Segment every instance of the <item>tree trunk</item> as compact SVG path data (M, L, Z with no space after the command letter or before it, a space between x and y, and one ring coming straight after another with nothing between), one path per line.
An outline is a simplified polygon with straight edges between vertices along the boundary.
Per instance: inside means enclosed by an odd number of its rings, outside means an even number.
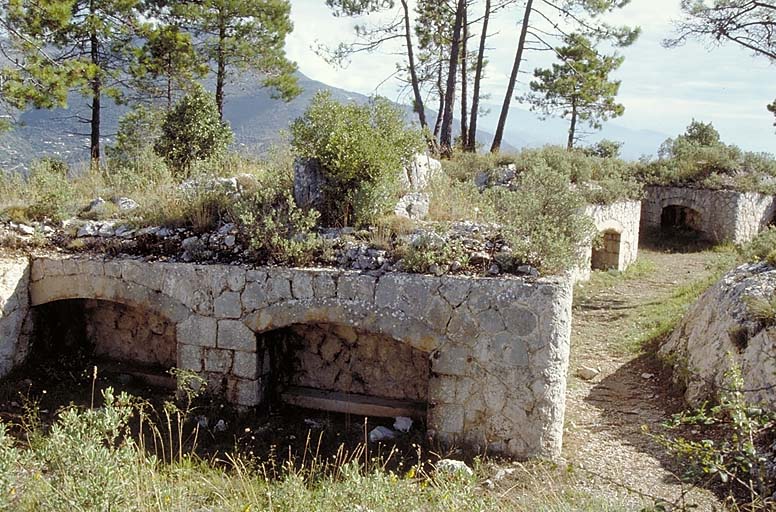
M449 69L445 94L445 101L440 140L440 154L444 157L449 157L452 152L452 136L453 114L454 100L456 81L456 73L459 60L461 31L463 18L466 8L466 0L458 0L457 6L451 46Z
M491 152L495 153L499 152L509 111L511 100L513 96L519 70L522 60L528 28L530 15L532 11L533 0L527 0L519 41L513 66L498 123L495 136L491 148Z
M404 13L405 37L407 52L408 62L414 99L414 109L418 116L421 127L426 134L428 126L425 113L425 109L421 93L415 65L413 46L411 35L410 16L408 5L406 0L401 0ZM427 142L432 143L428 139Z
M575 134L578 114L577 109L576 99L572 99L572 105L571 122L569 130L569 134L567 144L567 150L570 151L573 149L575 140Z
M90 34L90 57L91 63L97 67L98 71L92 80L90 85L92 93L91 115L90 126L90 164L93 169L99 169L100 163L100 141L101 119L101 85L99 49L99 41L96 33L92 30ZM90 1L90 15L95 16L95 11L94 0Z
M436 87L439 100L438 101L437 117L435 123L433 135L435 140L439 140L439 136L441 128L445 102L444 101L443 77L443 64L444 60L442 55L442 51L440 49L439 61L437 71Z
M470 114L469 131L466 141L465 150L471 152L476 151L476 132L477 128L481 81L484 62L484 56L491 5L491 0L486 0L485 12L476 63L471 110Z
M461 148L464 149L468 146L468 107L467 103L468 85L468 72L467 68L468 62L467 48L468 32L468 22L467 11L465 8L463 17L462 28L461 55Z
M219 38L217 56L217 72L216 95L216 101L219 113L220 120L223 121L224 105L224 92L226 73L226 58L224 46L227 34L226 33L226 22L223 13L219 13Z

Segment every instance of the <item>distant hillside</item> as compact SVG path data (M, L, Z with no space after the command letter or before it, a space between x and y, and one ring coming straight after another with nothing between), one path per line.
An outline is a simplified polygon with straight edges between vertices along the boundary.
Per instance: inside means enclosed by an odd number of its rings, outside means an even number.
M302 94L288 103L271 98L269 91L259 86L256 80L244 79L238 84L228 86L225 105L225 116L235 132L235 145L238 150L251 154L260 154L273 144L287 138L287 130L291 121L302 115L315 93L321 90L329 90L336 99L343 101L352 100L364 103L368 96L339 89L313 80L300 73L299 82L303 90ZM20 126L0 137L0 167L11 170L24 169L30 161L47 156L55 156L71 162L83 161L88 158L88 125L78 121L89 117L88 105L83 97L75 94L70 97L68 109L39 110L31 109L19 115ZM105 97L102 124L104 145L113 141L118 125L118 121L128 110L128 106L117 106ZM480 141L488 145L492 139L492 133L478 132ZM408 118L414 119L407 106ZM430 112L431 118L435 118L435 113Z

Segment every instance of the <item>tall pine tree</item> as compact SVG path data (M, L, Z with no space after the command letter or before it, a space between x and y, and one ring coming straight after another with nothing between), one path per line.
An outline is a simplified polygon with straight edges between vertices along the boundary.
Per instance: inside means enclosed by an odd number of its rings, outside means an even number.
M30 103L40 106L53 106L63 101L63 91L75 89L90 100L90 117L81 120L89 124L91 161L93 165L99 165L100 149L102 98L107 95L120 101L127 70L134 56L132 49L139 25L141 5L140 0L12 0L7 3L5 23L14 49L18 52L15 64L5 73L9 81L4 92L11 95L19 106Z
M290 17L290 3L286 0L200 0L196 1L169 2L174 12L183 19L184 26L191 31L199 43L199 50L207 62L213 65L216 78L216 101L219 113L223 119L225 85L234 74L246 71L258 72L263 75L262 84L273 89L275 94L282 99L290 100L301 92L295 75L296 65L286 58L284 49L285 37L294 29Z
M609 80L609 74L620 66L624 59L620 55L602 56L594 49L590 40L579 34L571 34L565 38L565 46L556 48L556 53L561 64L553 64L552 69L535 69L535 79L530 85L531 92L526 97L533 110L540 110L545 116L557 115L569 120L570 124L568 134L567 147L570 151L578 139L578 125L583 122L595 129L600 129L603 122L611 118L621 116L624 112L624 106L615 102L615 98L619 90L620 82Z

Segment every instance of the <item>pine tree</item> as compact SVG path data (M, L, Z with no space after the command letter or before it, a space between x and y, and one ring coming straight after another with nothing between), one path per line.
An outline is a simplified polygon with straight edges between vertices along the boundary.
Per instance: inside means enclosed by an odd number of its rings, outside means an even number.
M91 117L82 120L90 125L90 157L93 165L99 165L102 99L105 94L120 102L122 95L121 86L126 79L126 72L134 56L132 49L138 26L141 6L140 0L14 0L7 3L4 23L17 56L15 65L5 70L6 85L3 90L19 107L30 103L36 106L50 107L63 103L68 90L74 89L90 99Z
M215 93L219 114L223 118L225 87L228 80L236 73L249 71L263 74L262 84L273 89L276 96L286 100L292 99L301 92L294 73L298 67L286 58L284 49L285 37L294 29L290 17L290 3L286 0L200 0L198 1L170 2L174 12L183 19L184 27L190 30L201 44L199 50L206 60L215 67L216 85Z
M624 106L614 102L621 82L609 80L609 74L620 66L624 59L618 55L606 56L599 55L593 47L590 40L579 34L571 34L565 38L565 46L556 48L556 53L561 64L553 64L552 69L536 69L534 75L537 80L530 82L531 93L524 98L531 104L532 110L540 110L545 116L557 115L570 120L567 148L571 150L578 139L578 123L583 122L595 129L600 129L603 122L611 118L621 116L624 112Z

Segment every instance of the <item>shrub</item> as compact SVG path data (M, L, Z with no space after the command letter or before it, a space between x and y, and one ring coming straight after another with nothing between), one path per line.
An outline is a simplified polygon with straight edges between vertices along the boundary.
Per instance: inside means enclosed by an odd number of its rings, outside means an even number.
M252 194L246 195L235 205L235 217L240 226L242 235L258 260L263 262L268 261L276 264L303 265L309 264L314 260L316 253L321 247L321 240L313 231L318 219L318 211L304 211L296 206L290 190L272 185L266 182L261 184Z
M743 258L747 261L754 262L763 261L772 266L776 266L776 227L769 227L747 244L743 246L739 250Z
M233 133L226 123L221 121L214 98L200 86L185 96L166 114L162 123L162 132L154 147L155 152L162 157L178 176L187 177L193 164L196 160L204 160L222 155L232 141Z
M327 182L325 193L327 201L321 213L324 223L332 225L368 225L378 217L390 211L398 190L399 174L415 152L424 146L420 132L406 127L404 113L384 98L374 98L366 105L338 102L327 92L318 92L303 116L292 123L291 130L293 151L302 158L315 159L319 162Z
M464 268L468 263L468 252L461 242L457 240L446 240L440 236L436 236L429 234L424 234L409 244L399 247L396 252L397 259L401 258L403 270L410 272L427 273L432 271L434 266L442 266L456 261Z
M719 133L709 124L693 121L688 127L685 133L673 139L667 139L661 146L658 152L659 158L655 161L646 161L637 166L637 176L646 183L660 185L685 185L692 184L711 189L727 189L743 191L753 191L770 194L776 192L773 179L776 175L776 159L771 155L764 153L745 152L733 145L724 144L720 139Z
M75 193L72 185L68 178L68 167L64 162L54 159L44 159L32 165L28 181L32 196L32 200L28 210L28 216L35 220L42 220L48 218L54 221L60 221L66 218L71 212L75 198Z
M711 478L718 481L728 495L745 506L741 510L772 510L773 502L772 494L776 488L776 484L767 469L768 459L767 443L776 425L776 415L746 401L740 370L736 368L726 374L727 388L721 393L718 405L710 407L704 404L700 409L691 413L676 414L667 425L670 430L682 426L692 426L698 439L688 439L682 436L652 435L656 440L681 462L686 471L684 476L691 480L704 480Z
M544 273L558 273L569 269L579 263L583 247L587 245L596 233L592 220L581 213L586 202L580 193L570 188L567 176L557 170L544 165L538 165L522 176L518 189L513 192L499 187L484 191L484 200L492 205L487 209L495 213L493 220L502 225L502 233L512 250L512 258L516 263L529 264L538 268Z

